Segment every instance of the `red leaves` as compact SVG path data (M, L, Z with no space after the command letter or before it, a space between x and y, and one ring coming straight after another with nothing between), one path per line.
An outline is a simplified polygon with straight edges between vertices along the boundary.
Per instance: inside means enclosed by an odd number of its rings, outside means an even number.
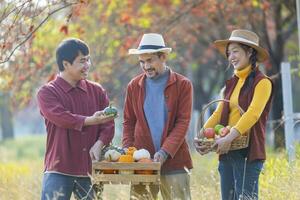
M7 42L2 42L4 43L0 44L0 49L5 50L3 49L7 50L11 49L13 47L13 43L11 42L5 41Z
M124 48L128 50L129 48L133 48L133 46L136 41L136 39L132 37L128 37L126 38L125 39L123 45Z
M34 29L34 25L31 25L29 28L29 32L32 32Z
M80 0L79 3L83 4L87 4L91 1L87 0Z
M265 11L269 10L271 6L270 2L265 1L265 2L262 3L262 6L261 6L264 11Z
M157 4L167 7L171 6L171 4L170 0L152 0L151 3L153 4Z
M68 26L66 25L62 25L64 26L61 26L59 31L62 33L65 33L63 34L68 35Z
M92 76L94 81L96 82L100 82L100 77L99 73L95 72L92 74Z
M73 15L78 17L79 16L81 15L81 11L83 8L83 4L78 4L80 5L75 5L72 10Z
M85 30L83 28L79 27L76 29L76 31L79 35L83 35L85 32Z
M123 13L120 18L120 23L123 23L128 24L130 22L131 16L129 14L125 13Z
M55 79L56 78L56 74L54 73L52 74L49 76L48 77L47 83L48 82L49 82Z
M25 75L21 75L18 77L19 81L23 81L27 78L26 77Z
M5 49L6 45L5 43L1 44L0 47L1 49Z

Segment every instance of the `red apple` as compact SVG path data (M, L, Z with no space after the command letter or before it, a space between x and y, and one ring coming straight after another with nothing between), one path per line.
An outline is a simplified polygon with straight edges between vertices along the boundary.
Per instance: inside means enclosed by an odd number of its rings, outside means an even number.
M206 138L214 138L215 137L215 133L214 128L206 128L203 133Z
M227 135L230 131L231 130L226 127L224 127L220 129L220 136L223 137Z

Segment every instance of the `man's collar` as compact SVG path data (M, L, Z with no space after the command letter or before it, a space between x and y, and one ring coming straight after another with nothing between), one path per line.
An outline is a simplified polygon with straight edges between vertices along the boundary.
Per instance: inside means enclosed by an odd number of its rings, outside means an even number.
M64 91L65 92L67 93L73 89L74 87L60 76L58 75L56 78L55 82L57 82ZM76 86L77 87L81 89L86 92L87 90L86 82L85 80L82 80L78 81L78 82Z
M87 80L83 79L81 80L77 83L77 87L81 89L86 92L87 92L87 88L86 81Z

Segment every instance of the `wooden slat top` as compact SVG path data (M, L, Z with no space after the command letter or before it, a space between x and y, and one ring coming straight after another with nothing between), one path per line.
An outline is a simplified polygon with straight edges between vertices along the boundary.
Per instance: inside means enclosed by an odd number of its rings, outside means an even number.
M146 163L140 163L136 162L130 163L110 162L93 162L92 165L93 170L97 170L97 169L101 170L106 169L125 170L160 170L161 166L161 164L160 162Z
M98 175L93 177L93 181L94 183L101 182L115 184L129 184L148 183L157 183L157 185L160 181L160 176L158 175L147 175L129 174L96 174Z

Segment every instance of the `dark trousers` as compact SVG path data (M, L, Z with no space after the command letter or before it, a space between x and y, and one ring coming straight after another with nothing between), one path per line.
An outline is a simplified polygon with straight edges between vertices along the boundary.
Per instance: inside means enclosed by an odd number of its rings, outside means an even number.
M76 199L86 200L90 200L94 199L94 192L91 185L91 181L89 177L77 177L60 174L54 173L45 173L43 178L42 193L41 200L69 200L71 197L72 193L73 193Z
M258 200L258 186L259 176L261 172L263 165L263 161L259 160L251 161L253 162L248 162L247 160L240 151L230 151L227 155L222 155L220 160L218 169L219 171L221 183L221 190L222 200Z

